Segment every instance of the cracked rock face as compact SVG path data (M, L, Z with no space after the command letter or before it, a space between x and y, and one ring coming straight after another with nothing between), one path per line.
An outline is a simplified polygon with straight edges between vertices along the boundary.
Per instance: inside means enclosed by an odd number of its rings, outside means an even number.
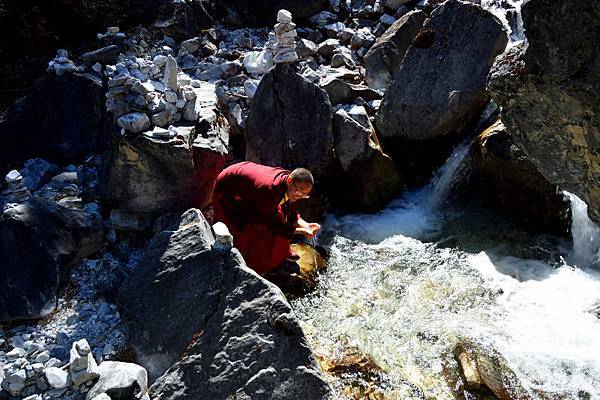
M246 139L246 160L269 165L277 165L291 169L301 166L307 168L318 177L326 176L332 167L333 157L332 108L327 93L298 74L294 66L287 64L279 64L262 78L254 98L253 106L248 118L245 131Z
M574 193L586 201L590 218L600 224L600 43L597 36L600 31L600 6L598 2L573 0L562 2L559 8L552 1L532 0L523 5L522 11L528 44L527 49L514 47L497 60L490 74L490 89L494 98L504 109L502 119L514 140L546 179L564 189ZM587 33L582 35L582 26Z
M178 224L156 236L147 252L120 291L122 312L130 331L131 342L138 359L148 370L151 380L158 378L151 388L151 398L158 400L171 399L225 399L233 397L240 399L325 399L329 389L323 379L304 335L289 305L278 288L257 275L247 267L237 250L226 251L212 248L214 237L210 226L198 210L191 209L182 216Z

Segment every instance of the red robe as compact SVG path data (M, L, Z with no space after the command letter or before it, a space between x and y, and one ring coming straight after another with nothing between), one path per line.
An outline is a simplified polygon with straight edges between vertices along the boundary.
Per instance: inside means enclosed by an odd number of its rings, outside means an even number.
M289 256L290 240L295 230L295 225L299 217L295 204L288 200L282 203L287 191L286 179L290 175L290 171L280 168L266 166L250 162L241 162L228 167L219 174L216 180L212 203L213 204L215 220L225 223L234 237L234 243L243 256L247 264L258 273L263 274L270 271L282 263Z

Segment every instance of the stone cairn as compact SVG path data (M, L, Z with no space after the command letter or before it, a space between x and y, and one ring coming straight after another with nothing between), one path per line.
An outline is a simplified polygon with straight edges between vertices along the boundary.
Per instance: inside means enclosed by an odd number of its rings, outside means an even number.
M70 362L69 369L73 383L78 386L84 383L99 377L98 366L91 352L91 348L86 339L81 339L80 341L74 342L70 351Z
M292 21L292 14L288 11L283 9L278 11L277 18L278 23L274 27L274 34L276 42L275 51L275 55L273 62L277 64L282 63L288 63L295 62L299 60L298 56L295 50L297 33L295 29L296 25ZM270 34L270 40L272 37Z
M12 170L6 175L5 179L7 183L12 196L12 202L19 203L28 200L31 196L30 192L23 182L23 178L21 174L16 170Z
M68 58L68 51L64 49L59 49L56 56L53 60L49 62L47 72L52 72L61 77L65 72L84 72L84 67L76 66L74 62Z

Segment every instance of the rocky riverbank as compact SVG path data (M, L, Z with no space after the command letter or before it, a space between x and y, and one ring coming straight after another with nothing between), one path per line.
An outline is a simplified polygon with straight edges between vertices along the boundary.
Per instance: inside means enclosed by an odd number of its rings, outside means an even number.
M528 230L566 234L570 223L569 206L558 189L574 191L588 202L591 218L598 222L598 175L597 67L598 43L575 29L579 16L594 32L600 11L592 1L568 3L564 14L548 0L531 0L522 8L527 42L521 41L520 5L497 6L494 1L414 1L370 0L253 1L167 0L93 3L60 1L53 11L44 2L30 1L31 8L0 3L0 26L17 32L17 42L1 46L7 60L0 70L17 72L19 65L30 74L9 73L7 82L34 82L0 117L0 172L5 178L0 190L0 399L156 398L326 399L331 389L285 296L270 280L292 299L314 289L325 260L305 243L298 246L305 253L298 266L286 266L265 279L248 270L223 226L210 226L210 202L215 178L227 164L244 159L289 168L308 167L316 177L315 195L301 207L304 216L315 220L327 213L378 212L398 196L424 184L462 142L461 168L471 179L448 197L481 198L498 213L506 212ZM354 354L360 369L369 370L372 359ZM23 60L44 58L45 66L29 69ZM336 367L324 361L326 372L335 375ZM63 27L59 18L68 16L73 23ZM27 23L16 28L10 18ZM463 348L464 358L478 359Z

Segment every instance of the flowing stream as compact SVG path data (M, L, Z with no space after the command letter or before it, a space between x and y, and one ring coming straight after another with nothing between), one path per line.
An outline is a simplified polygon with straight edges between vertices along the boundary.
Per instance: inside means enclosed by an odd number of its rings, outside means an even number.
M383 371L383 378L374 385L376 390L384 399L478 399L464 386L459 374L457 349L467 347L488 363L510 399L600 399L600 273L598 269L599 229L588 220L584 203L573 195L566 194L572 201L574 243L549 236L535 236L522 231L486 210L446 201L460 177L467 144L456 150L429 185L420 190L403 195L378 214L329 217L319 241L330 249L329 269L319 277L319 286L315 292L292 303L317 354L327 359L338 359L350 349L370 357ZM357 384L352 379L331 377L340 399L348 387Z

